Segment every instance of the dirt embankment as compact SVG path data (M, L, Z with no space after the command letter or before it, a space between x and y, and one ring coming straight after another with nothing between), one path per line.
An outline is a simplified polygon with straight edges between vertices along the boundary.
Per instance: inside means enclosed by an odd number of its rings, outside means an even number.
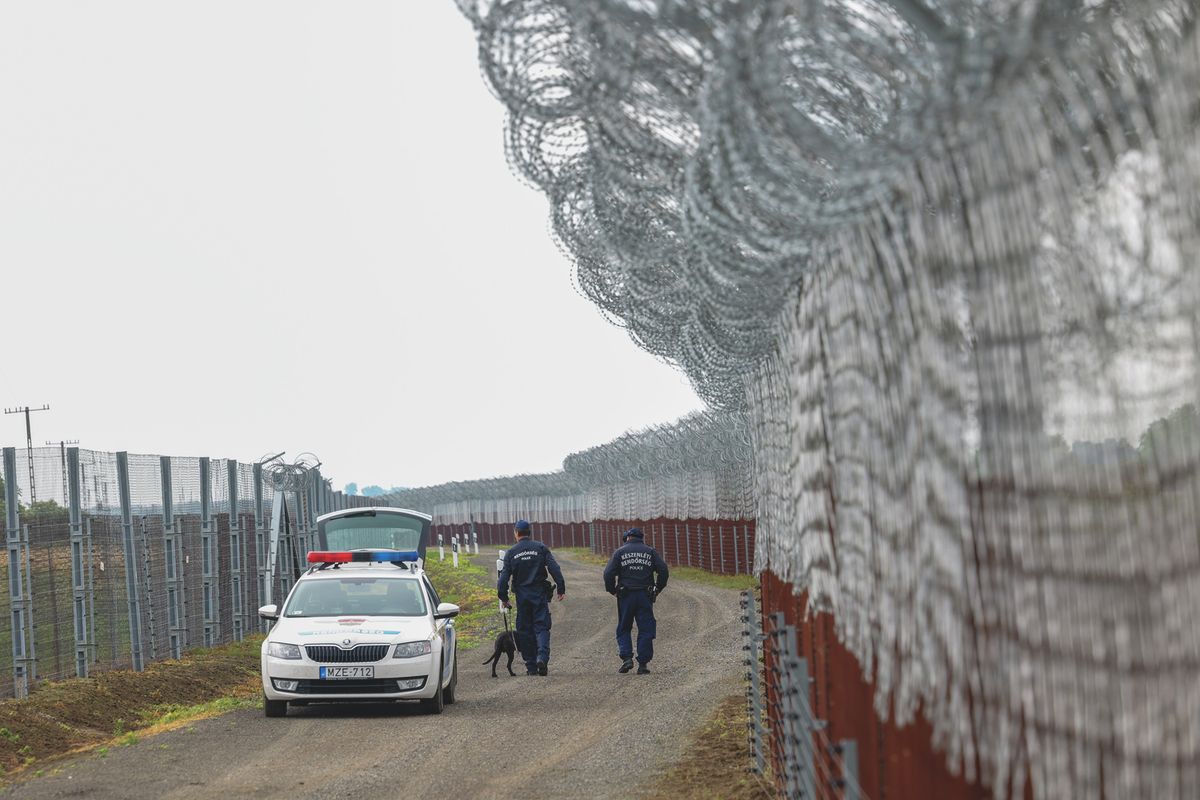
M190 653L181 660L154 662L141 673L124 670L102 673L94 677L41 684L27 699L0 701L0 766L5 774L41 764L56 757L105 742L157 723L162 716L183 706L191 706L238 693L258 694L258 654L261 638L256 636L239 643Z

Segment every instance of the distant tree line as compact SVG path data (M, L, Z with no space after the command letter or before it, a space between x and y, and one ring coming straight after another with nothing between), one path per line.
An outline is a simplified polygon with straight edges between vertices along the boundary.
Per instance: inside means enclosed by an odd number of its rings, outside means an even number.
M348 496L354 496L361 495L367 497L377 497L396 492L403 491L405 487L393 487L389 489L385 489L378 485L372 485L364 487L360 490L357 483L352 482L345 485L343 492Z
M18 504L18 513L23 516L39 516L57 514L65 515L68 510L53 500L36 501L30 505ZM4 525L7 518L6 497L6 487L4 479L0 475L0 526Z

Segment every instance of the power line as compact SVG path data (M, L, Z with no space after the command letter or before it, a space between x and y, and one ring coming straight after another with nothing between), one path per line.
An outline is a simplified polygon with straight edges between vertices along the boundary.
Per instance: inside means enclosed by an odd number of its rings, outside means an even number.
M9 408L4 409L4 414L11 414L24 413L27 435L27 456L30 484L30 507L36 502L36 492L33 459L33 449L30 416L31 412L47 411L51 409L47 404L39 408L32 408L28 406Z
M60 453L62 473L63 489L63 503L65 507L70 504L67 464L65 452L68 446L76 446L80 443L79 440L61 440L58 442L50 441L46 441L46 445L52 446L56 444L60 447Z

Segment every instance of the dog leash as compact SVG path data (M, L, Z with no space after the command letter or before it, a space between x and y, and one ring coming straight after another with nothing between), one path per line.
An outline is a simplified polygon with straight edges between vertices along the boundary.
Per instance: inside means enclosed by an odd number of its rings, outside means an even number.
M515 646L515 636L512 636L512 632L509 625L508 612L510 610L501 606L501 612L506 634L509 634L511 637Z

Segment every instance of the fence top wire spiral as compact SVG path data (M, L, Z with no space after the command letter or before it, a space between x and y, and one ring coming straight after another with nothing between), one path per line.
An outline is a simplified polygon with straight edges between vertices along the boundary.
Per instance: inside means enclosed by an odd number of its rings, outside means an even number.
M316 456L310 453L301 453L290 463L284 460L282 455L269 456L260 461L265 482L276 492L302 492L311 486L316 477L316 470L320 463Z
M483 74L510 114L506 135L508 157L519 174L551 197L553 233L576 264L579 288L642 346L680 366L714 407L745 407L744 379L777 345L776 327L792 288L819 263L833 236L863 222L907 190L912 163L973 142L997 114L1028 98L1051 59L1063 67L1063 82L1092 80L1084 69L1099 59L1117 68L1108 80L1144 80L1164 34L1175 40L1187 19L1186 3L1065 0L777 0L773 2L589 0L458 0L477 29ZM1139 110L1122 102L1072 109L1076 129L1132 130ZM1048 84L1042 100L1070 103L1069 85Z

